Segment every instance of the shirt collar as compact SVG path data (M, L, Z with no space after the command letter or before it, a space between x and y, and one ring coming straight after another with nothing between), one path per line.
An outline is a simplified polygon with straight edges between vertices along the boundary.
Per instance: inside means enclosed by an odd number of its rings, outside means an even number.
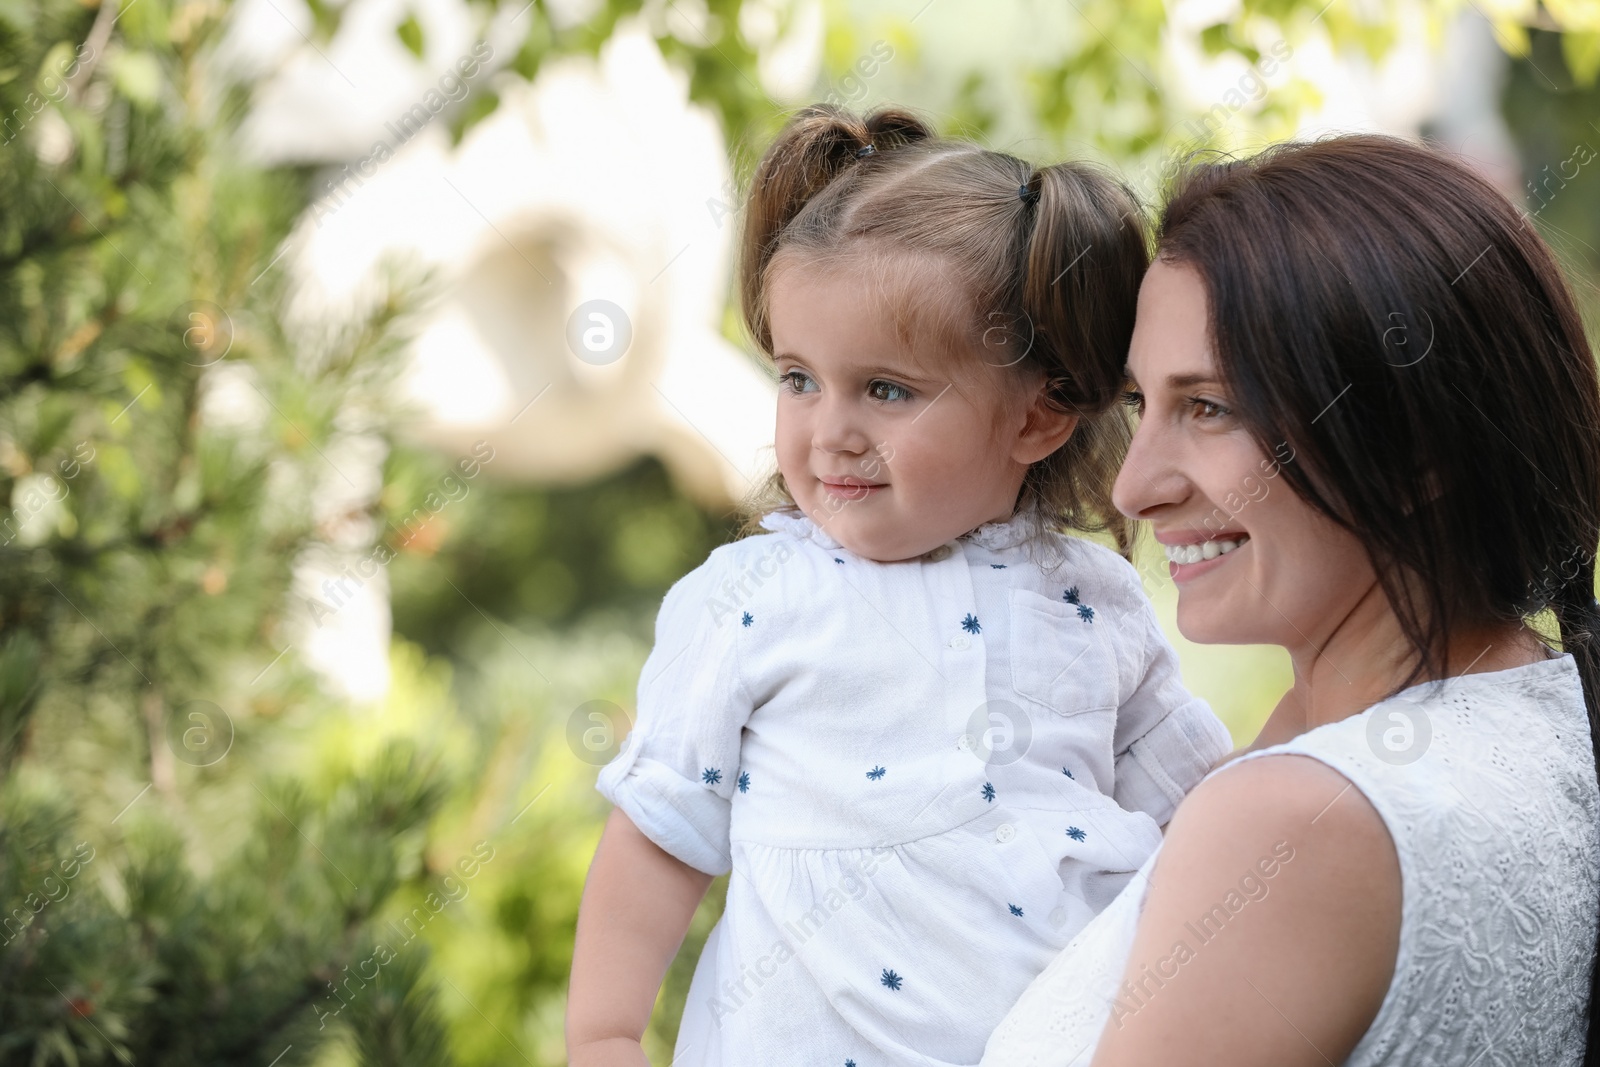
M1018 512L1008 519L985 523L960 536L959 540L990 550L1001 550L1015 547L1024 543L1042 527L1041 516L1036 508L1029 508ZM843 546L808 516L797 510L776 510L762 517L760 526L773 532L785 532L798 539L808 539L826 549L837 549Z

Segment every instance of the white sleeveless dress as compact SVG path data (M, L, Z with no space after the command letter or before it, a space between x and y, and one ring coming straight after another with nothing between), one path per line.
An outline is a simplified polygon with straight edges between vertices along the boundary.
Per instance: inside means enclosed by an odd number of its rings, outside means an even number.
M1600 910L1600 795L1580 679L1570 654L1537 663L1414 686L1358 714L1239 758L1292 753L1316 758L1349 779L1373 803L1394 840L1402 875L1402 923L1394 977L1374 1021L1346 1061L1346 1067L1520 1066L1575 1067L1583 1061L1584 1025ZM1087 1067L1118 996L1154 854L1120 895L1039 974L990 1036L980 1067Z

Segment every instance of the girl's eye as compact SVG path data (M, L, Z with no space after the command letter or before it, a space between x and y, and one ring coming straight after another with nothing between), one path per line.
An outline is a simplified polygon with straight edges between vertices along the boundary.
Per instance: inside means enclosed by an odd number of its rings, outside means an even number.
M813 384L809 376L797 370L792 370L779 376L780 387L786 391L797 394L807 391L807 387Z
M904 387L884 380L875 380L869 384L868 393L874 399L884 401L906 400L912 397L911 392Z
M1143 415L1144 399L1142 392L1132 389L1123 391L1121 399L1124 405L1133 410L1136 415Z

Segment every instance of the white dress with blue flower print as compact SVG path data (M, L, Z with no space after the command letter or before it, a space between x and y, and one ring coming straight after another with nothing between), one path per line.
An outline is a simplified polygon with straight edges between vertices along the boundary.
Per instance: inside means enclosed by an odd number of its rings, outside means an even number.
M990 1032L1032 980L1152 855L1175 805L1231 747L1228 732L1205 703L1187 692L1134 568L1107 548L1053 532L1030 543L1034 512L983 526L914 560L880 563L855 556L799 513L773 512L761 524L772 532L721 546L666 593L639 686L638 720L618 756L602 770L596 787L664 850L707 874L731 873L724 915L713 928L694 973L676 1048L675 1067L744 1067L777 1064L943 1067L978 1063Z

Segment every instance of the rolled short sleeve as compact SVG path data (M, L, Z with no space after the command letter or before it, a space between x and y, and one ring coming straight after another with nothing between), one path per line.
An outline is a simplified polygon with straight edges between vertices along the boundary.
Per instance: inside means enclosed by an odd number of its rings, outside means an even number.
M1144 646L1139 661L1139 675L1132 692L1119 709L1115 737L1113 798L1125 809L1147 812L1162 827L1169 821L1179 801L1234 747L1229 732L1205 701L1188 692L1182 684L1176 654L1161 629L1152 607L1146 600L1138 612L1144 628Z
M617 756L601 770L595 787L630 818L641 831L664 850L701 872L717 875L731 870L729 829L732 793L739 777L741 731L753 708L740 672L738 642L742 616L713 594L722 587L733 557L726 546L668 590L657 617L654 646L640 675L636 722Z

